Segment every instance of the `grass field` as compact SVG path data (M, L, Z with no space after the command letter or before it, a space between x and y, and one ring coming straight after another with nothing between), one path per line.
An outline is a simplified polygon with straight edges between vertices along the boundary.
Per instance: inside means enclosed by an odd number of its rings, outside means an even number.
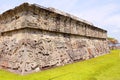
M22 76L17 74L12 73L2 70L0 70L0 80L120 80L120 50L115 50L111 51L111 53L106 55L95 58L85 61L79 62L72 64L67 65L65 66L52 69L47 70L40 72L30 74Z

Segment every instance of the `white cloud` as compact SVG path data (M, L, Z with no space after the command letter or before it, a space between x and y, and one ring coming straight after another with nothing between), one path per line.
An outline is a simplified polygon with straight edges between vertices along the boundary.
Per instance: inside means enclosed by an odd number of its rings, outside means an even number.
M92 22L93 23L97 26L102 28L108 30L108 35L112 37L114 37L118 39L119 39L120 42L120 35L119 37L120 33L120 11L119 14L115 13L119 10L120 10L120 6L116 4L110 3L108 4L100 6L92 7L91 7L87 9L82 11L83 12L77 11L72 13L80 17L82 17L82 18Z

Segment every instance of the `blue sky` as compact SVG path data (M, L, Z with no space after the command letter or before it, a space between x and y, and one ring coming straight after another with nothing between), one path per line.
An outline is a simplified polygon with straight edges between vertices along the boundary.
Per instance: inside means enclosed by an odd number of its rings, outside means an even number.
M0 13L4 12L5 11L21 4L24 2L34 3L47 7L53 7L57 9L61 10L65 12L67 12L74 15L91 22L96 26L107 30L108 32L108 36L113 37L119 40L120 43L120 0L0 0Z

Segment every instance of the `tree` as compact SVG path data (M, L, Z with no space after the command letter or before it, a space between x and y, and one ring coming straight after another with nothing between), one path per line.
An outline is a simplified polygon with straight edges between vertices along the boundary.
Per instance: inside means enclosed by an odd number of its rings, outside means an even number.
M108 40L109 48L112 49L117 49L117 46L115 45L119 43L117 39L109 37Z
M108 43L111 44L117 44L118 42L118 40L114 38L108 37Z

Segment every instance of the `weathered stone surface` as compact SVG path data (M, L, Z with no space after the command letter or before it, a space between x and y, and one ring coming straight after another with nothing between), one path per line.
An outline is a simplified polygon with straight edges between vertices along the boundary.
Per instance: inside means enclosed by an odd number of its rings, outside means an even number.
M27 73L40 71L48 68L65 65L66 64L72 63L76 61L84 60L95 57L105 54L109 52L108 44L106 39L107 31L96 27L92 24L84 20L82 20L69 14L56 10L52 8L47 8L40 6L34 4L32 5L25 3L12 10L10 10L0 15L0 34L1 32L0 41L0 67L4 68L17 73L23 74Z
M38 29L42 29L46 30L59 32L66 33L75 34L85 36L87 36L99 38L106 38L106 33L107 31L94 26L93 24L89 22L78 18L74 16L67 13L62 12L58 10L51 8L47 8L33 4L31 5L27 3L25 3L21 5L4 13L0 15L0 20L1 26L0 28L1 32L5 32L7 31L14 30L22 28L30 27Z

